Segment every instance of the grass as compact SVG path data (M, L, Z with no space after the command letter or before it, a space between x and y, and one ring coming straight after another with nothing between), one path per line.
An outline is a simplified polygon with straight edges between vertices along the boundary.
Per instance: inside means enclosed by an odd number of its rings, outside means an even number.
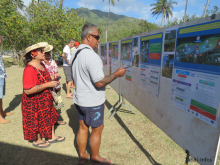
M15 112L14 115L5 117L12 122L8 124L0 124L1 135L0 138L0 164L3 165L54 165L76 165L78 161L77 147L75 138L78 130L78 124L77 115L75 107L70 99L65 98L65 91L62 89L62 96L65 106L61 111L60 115L62 120L66 121L67 125L56 127L56 135L66 136L66 140L61 143L53 144L49 147L45 149L34 148L30 142L24 140L23 136L21 106L22 86L22 78L23 68L17 66L13 66L6 69L8 77L6 80L6 94L3 98L3 109L8 112ZM122 106L121 108L113 118L109 120L107 115L104 120L105 127L102 136L102 140L100 150L100 156L113 160L116 164L123 165L179 165L184 164L186 155L184 151L173 141L147 118L131 105L127 103L138 115L131 114L126 107ZM106 89L106 96L107 100L105 104L105 114L108 110L117 100L117 94L114 90ZM61 80L62 88L65 87L65 77L61 66L58 71L61 75ZM88 145L87 148L88 152L91 153L91 149ZM196 165L196 162L192 162L191 165ZM86 165L90 165L89 161Z
M2 59L5 67L9 67L13 65L15 62L14 58L10 57L3 57Z

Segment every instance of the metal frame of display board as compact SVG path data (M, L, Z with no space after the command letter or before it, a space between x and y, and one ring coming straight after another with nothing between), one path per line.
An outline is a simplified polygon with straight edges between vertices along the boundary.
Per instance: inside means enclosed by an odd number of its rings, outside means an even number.
M109 117L108 119L111 119L117 112L121 107L123 105L125 105L129 110L131 112L136 115L136 114L129 105L126 104L125 101L124 97L121 94L121 78L119 78L119 91L118 96L119 96L118 100L109 110L106 114L107 115L109 115L112 111L112 113ZM118 49L118 59L120 63L119 67L120 66L121 68L121 41L119 41L118 46L119 44ZM108 46L108 50L109 48L109 43L107 44ZM120 57L119 55L120 53ZM111 90L111 87L110 88Z
M136 114L129 105L126 104L125 101L124 97L121 95L121 88L120 87L121 85L119 80L119 87L120 93L118 94L119 98L119 99L109 110L106 114L107 115L112 112L112 113L109 117L108 119L111 119L117 112L121 107L123 105L125 105L130 111L131 112L136 115ZM119 103L119 105L116 109L116 107Z

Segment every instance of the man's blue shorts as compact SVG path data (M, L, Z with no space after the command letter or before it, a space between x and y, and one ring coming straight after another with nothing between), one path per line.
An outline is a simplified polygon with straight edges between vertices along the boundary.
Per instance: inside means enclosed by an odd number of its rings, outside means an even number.
M94 128L101 126L103 124L104 116L104 102L102 105L93 107L86 107L78 106L76 103L75 106L78 112L78 119L80 120L84 120L84 123L88 126L90 126Z

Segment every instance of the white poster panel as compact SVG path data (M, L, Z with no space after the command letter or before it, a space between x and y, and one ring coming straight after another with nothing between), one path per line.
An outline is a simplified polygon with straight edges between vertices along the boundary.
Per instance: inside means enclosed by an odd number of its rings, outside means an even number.
M172 103L179 108L193 115L203 121L215 127L217 126L217 122L219 113L219 107L220 97L218 96L220 92L220 29L219 25L220 21L213 22L191 26L178 29L177 40L175 58L175 63L173 71L172 92Z
M161 33L157 33L159 34L155 34L141 37L140 52L140 56L139 75L139 88L145 91L147 91L151 94L157 96L158 96L159 92L159 84L161 69L161 65L160 67L161 61L162 44L163 34Z

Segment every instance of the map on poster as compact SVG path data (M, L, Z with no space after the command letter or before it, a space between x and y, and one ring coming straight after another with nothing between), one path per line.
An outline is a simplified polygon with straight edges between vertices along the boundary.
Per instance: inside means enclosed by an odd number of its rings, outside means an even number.
M118 68L118 42L111 42L113 43L109 43L109 66L110 68L109 67L110 74L114 73Z
M126 68L126 74L121 78L123 79L127 82L132 82L132 66L138 66L139 64L139 60L137 60L137 58L139 59L138 43L139 37L135 37L130 39L124 40L121 41L121 66Z
M107 44L100 44L101 53L101 57L103 64L103 66L107 65Z
M172 86L172 95L171 99L173 104L177 107L189 113L203 121L215 127L217 126L217 122L219 113L219 107L220 99L219 95L220 91L220 21L211 22L178 29L177 40L175 58L175 64L173 69Z
M139 87L144 90L149 92L151 94L158 96L159 92L159 82L160 74L161 66L160 68L161 62L161 58L162 46L163 34L161 33L157 33L159 34L155 34L147 36L141 37L140 48L141 55L140 59L139 76Z

